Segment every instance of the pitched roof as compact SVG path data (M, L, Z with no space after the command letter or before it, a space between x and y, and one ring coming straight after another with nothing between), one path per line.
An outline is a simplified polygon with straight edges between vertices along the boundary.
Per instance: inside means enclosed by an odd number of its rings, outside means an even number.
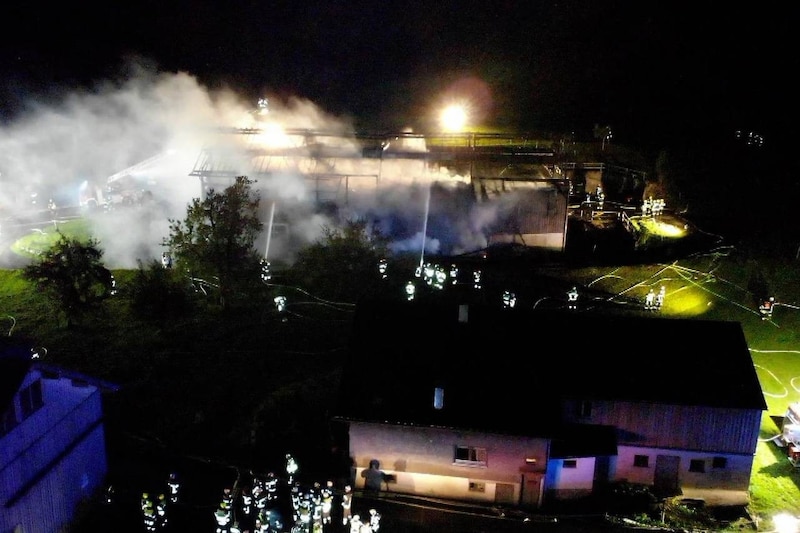
M523 434L547 432L557 421L563 399L610 400L764 410L766 406L741 326L734 322L691 320L513 309L476 305L466 307L466 322L459 319L459 305L427 301L395 302L376 300L359 303L354 324L349 365L344 374L336 416L342 419L439 426ZM443 409L434 409L434 388L443 389Z
M32 359L32 343L7 337L0 337L0 413L5 412L14 396L18 392L25 377L31 370L39 370L48 375L63 377L95 386L104 391L117 391L120 386L78 372L45 363L40 360Z

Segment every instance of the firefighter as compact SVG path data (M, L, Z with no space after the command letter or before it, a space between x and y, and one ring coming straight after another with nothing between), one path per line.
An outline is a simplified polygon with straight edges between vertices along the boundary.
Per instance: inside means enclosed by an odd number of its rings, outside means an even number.
M176 504L178 501L178 496L180 488L180 484L178 480L176 472L171 472L168 478L167 483L169 494L169 500L171 504Z
M270 524L267 516L262 517L260 513L259 516L255 521L254 529L254 533L267 533L270 529Z
M220 504L220 508L224 508L228 511L232 510L233 498L234 498L232 490L230 487L225 487L223 490L223 495Z
M267 283L271 280L272 276L270 270L270 264L267 260L263 259L261 261L261 278L263 282Z
M360 533L361 528L362 524L359 514L355 514L351 517L350 524L350 533Z
M334 490L332 481L328 480L325 486L321 490L322 516L322 523L326 525L331 523L331 514Z
M410 301L414 299L415 292L416 290L414 283L412 281L408 281L405 287L406 297L408 301Z
M771 317L773 313L774 301L775 301L774 297L771 297L766 300L760 305L759 310L762 316L762 320L767 320Z
M650 289L645 298L645 309L648 310L653 310L655 307L655 295L654 290Z
M659 309L662 307L665 297L665 287L661 286L659 291L656 296L656 298L655 307Z
M157 517L155 508L153 502L148 493L142 493L141 503L141 507L145 529L149 532L156 531L157 525Z
M221 507L215 511L214 516L217 523L216 533L229 533L231 530L230 526L231 516L230 511Z
M322 513L322 500L321 487L319 482L315 482L310 493L310 499L312 507L312 527L318 524L321 526L323 522Z
M642 214L643 216L647 216L651 214L652 206L652 197L643 200L642 209Z
M302 495L299 482L295 482L291 488L290 493L292 509L293 521L296 522L299 520L299 514L300 506Z
M251 516L253 509L253 497L248 487L243 487L241 493L241 507L243 515L248 518Z
M298 521L304 529L305 531L309 530L311 523L312 503L310 499L310 495L305 495L301 499L298 514Z
M458 273L458 269L457 265L453 264L452 263L449 273L452 285L456 285L457 283Z
M108 485L105 492L105 503L108 505L112 504L114 500L114 489L113 485Z
M166 528L168 522L167 513L167 502L165 494L161 493L158 497L155 506L157 517L157 524L160 529Z
M447 274L443 268L437 264L435 268L435 276L434 287L438 289L443 289L445 283L447 278Z
M140 502L141 509L144 511L146 507L153 507L153 503L151 499L150 498L149 493L143 491L142 496Z
M504 291L503 296L502 294L503 306L506 308L511 308L515 307L516 302L516 298L515 294L509 291Z
M151 506L143 509L143 516L144 524L146 531L151 532L157 531L158 525L158 518L155 509Z
M162 264L163 268L168 269L172 267L172 262L171 255L167 252L163 252L162 255Z
M568 296L568 309L572 310L576 310L577 308L578 293L577 289L574 285L567 294Z
M290 453L286 453L286 471L288 476L287 483L290 487L294 481L294 476L297 474L299 467L296 461Z
M274 472L269 472L266 479L265 484L267 499L268 502L272 502L277 499L278 481L277 477Z
M344 487L344 492L342 496L341 507L342 505L342 524L346 525L350 522L352 515L352 500L353 496L352 492L352 488L349 484Z
M373 533L378 533L380 526L381 515L373 508L369 510L369 524Z
M258 511L265 509L267 505L268 496L266 491L261 485L257 483L254 487L252 492L255 506Z

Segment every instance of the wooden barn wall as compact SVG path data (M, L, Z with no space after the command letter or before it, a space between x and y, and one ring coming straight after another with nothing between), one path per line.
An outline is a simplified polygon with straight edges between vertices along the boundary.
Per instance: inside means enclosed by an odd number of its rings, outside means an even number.
M755 452L762 415L761 410L714 408L698 406L671 405L630 402L606 402L592 401L591 416L579 419L572 416L578 411L574 405L567 408L565 413L572 421L616 426L619 444L697 450L716 451L722 453L750 454Z

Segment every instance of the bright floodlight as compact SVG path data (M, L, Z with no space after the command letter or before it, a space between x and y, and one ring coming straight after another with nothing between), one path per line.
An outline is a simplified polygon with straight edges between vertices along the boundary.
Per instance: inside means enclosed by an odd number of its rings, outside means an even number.
M442 111L441 118L441 125L445 131L457 132L463 130L467 122L467 113L465 108L460 105L453 104L448 106Z

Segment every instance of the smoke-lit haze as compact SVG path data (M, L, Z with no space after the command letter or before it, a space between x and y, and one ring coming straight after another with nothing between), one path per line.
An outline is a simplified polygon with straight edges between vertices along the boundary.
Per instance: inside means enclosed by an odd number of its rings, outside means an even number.
M269 97L268 116L258 116L256 102L243 101L232 88L212 92L200 84L191 74L155 72L138 66L126 80L99 82L91 92L74 92L56 103L29 102L29 110L0 130L0 204L4 226L25 218L32 209L44 210L50 197L61 207L77 206L82 182L103 190L108 177L128 169L130 174L142 180L154 195L149 207L125 207L92 217L106 264L113 268L134 268L138 261L160 258L170 219L184 219L187 205L202 192L201 178L189 176L207 147L214 146L213 154L224 155L233 175L250 175L261 192L264 229L274 226L276 238L270 239L269 256L290 261L297 248L318 238L324 226L341 222L342 217L361 217L393 240L394 251L421 250L424 230L426 252L462 253L486 246L484 231L493 218L492 208L461 201L469 190L463 179L444 169L430 170L423 160L361 159L361 145L346 136L352 129L346 117L333 117L311 102L297 98L281 101ZM282 135L280 128L332 132L337 134L318 139L319 144L333 144L340 153L352 153L352 157L326 158L272 158L264 174L253 176L252 159L229 156L262 140L306 150L294 137ZM261 127L263 135L220 134L218 128L242 128ZM425 149L423 140L400 139L404 150ZM350 176L345 183L340 177L321 184L307 175ZM164 156L146 168L128 168L160 154ZM322 199L339 209L319 209ZM209 184L219 190L225 187L220 181ZM36 207L31 205L32 194L37 193ZM390 141L387 152L395 148Z

